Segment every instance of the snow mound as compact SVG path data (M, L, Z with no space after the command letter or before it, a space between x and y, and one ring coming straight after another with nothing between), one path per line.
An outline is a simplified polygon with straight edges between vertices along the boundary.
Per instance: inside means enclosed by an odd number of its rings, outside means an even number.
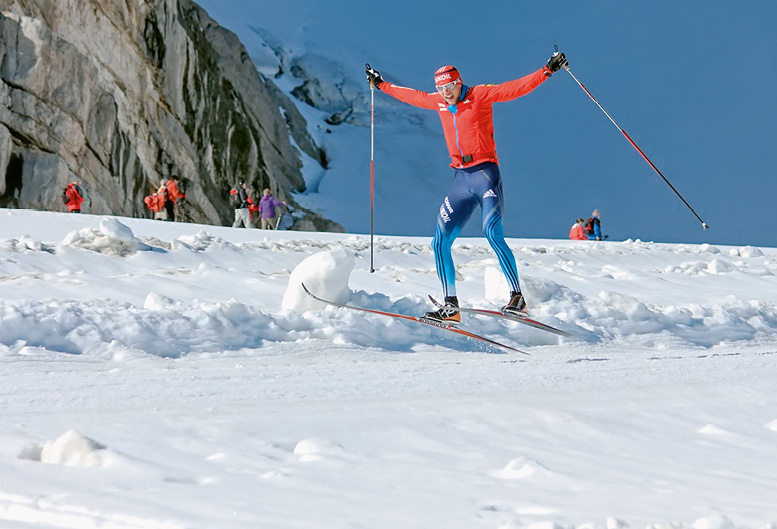
M74 467L102 467L106 461L107 451L105 447L92 439L84 436L74 429L70 429L55 440L37 444L32 444L26 447L19 456L22 459L28 459L44 463Z
M750 258L763 257L764 255L763 251L759 248L750 246L746 246L736 251L736 255L746 258Z
M70 232L63 241L64 245L76 248L89 250L109 255L122 256L132 255L139 251L149 251L152 247L137 239L129 227L112 217L107 217L100 220L99 229L87 228L77 231Z
M308 296L301 287L303 283L313 293L320 297L333 301L341 302L347 300L350 295L348 284L351 273L354 267L355 255L350 249L340 247L335 249L317 253L305 259L294 269L290 275L287 289L282 300L282 309L302 313L311 310L318 310L325 309L326 305Z
M185 248L195 252L201 252L213 249L229 250L236 252L240 252L240 248L218 236L213 236L204 230L200 230L196 235L181 235L173 241L171 245L172 249L176 249Z
M501 301L506 297L506 293L509 292L509 287L503 273L498 267L493 266L489 266L484 269L484 273L483 277L484 281L484 295L485 299L495 302Z
M144 302L143 308L147 310L153 311L164 310L171 306L175 304L174 300L168 297L162 295L156 292L150 292L147 296Z
M703 517L695 521L692 525L692 529L736 529L736 527L730 519L723 515L713 515L711 516Z
M43 248L41 241L34 239L27 234L16 239L7 239L0 241L0 249L4 249L12 252L19 253L27 251L41 251Z
M306 439L297 443L293 451L294 454L300 456L299 459L302 462L308 462L317 460L328 455L340 455L344 453L343 446L331 440L325 439Z
M510 461L499 474L499 476L505 479L526 479L534 476L549 475L550 473L546 468L536 461L523 457L519 457Z
M728 432L724 429L712 424L707 424L699 429L698 432L703 434L718 435L727 433Z
M608 517L606 520L606 529L627 529L630 527L628 523L620 519L612 517Z
M722 259L713 259L707 267L707 272L714 274L723 274L731 272L736 270L736 267L730 263Z

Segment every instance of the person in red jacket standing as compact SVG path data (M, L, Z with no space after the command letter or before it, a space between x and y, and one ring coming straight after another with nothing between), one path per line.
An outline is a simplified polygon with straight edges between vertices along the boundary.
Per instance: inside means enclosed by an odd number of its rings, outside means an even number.
M167 201L167 189L165 183L159 187L157 191L144 198L144 201L147 206L154 214L154 220L168 220L167 210L164 208Z
M418 107L438 111L454 172L454 178L440 208L432 245L434 252L437 272L442 284L446 305L437 311L425 313L426 318L455 325L461 322L455 283L455 270L451 253L452 244L476 208L481 206L483 231L495 253L511 290L509 303L501 308L504 313L526 315L526 303L521 292L515 259L512 251L505 242L502 223L503 193L494 136L492 103L509 101L529 93L568 63L564 54L556 52L542 68L519 79L499 84L484 84L471 87L464 85L458 70L452 66L443 66L436 71L434 77L436 92L428 93L385 82L378 71L368 66L365 70L368 82L374 87L399 100Z
M80 213L82 204L85 200L83 191L80 187L78 182L72 182L68 184L63 193L63 202L67 205L69 213Z
M175 206L178 201L186 198L186 194L181 192L178 187L179 177L174 176L166 182L167 197L166 198L165 207L169 221L181 220L176 218L175 211Z

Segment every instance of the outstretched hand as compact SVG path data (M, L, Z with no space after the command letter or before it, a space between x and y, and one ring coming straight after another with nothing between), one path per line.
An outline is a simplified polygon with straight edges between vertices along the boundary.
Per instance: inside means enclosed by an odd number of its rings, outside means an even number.
M383 78L381 76L380 72L373 68L367 63L365 66L365 72L367 76L367 80L369 84L373 87L380 89L380 84L384 82Z
M547 65L551 73L555 73L563 67L568 67L568 62L564 53L556 51L550 58Z

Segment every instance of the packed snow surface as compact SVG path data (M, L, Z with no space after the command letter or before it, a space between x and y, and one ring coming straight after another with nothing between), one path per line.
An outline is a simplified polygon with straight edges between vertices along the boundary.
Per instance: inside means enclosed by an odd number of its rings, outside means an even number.
M303 293L301 282L324 299L415 316L429 309L428 295L440 296L429 237L377 237L371 249L369 236L237 229L145 220L0 209L0 528L88 527L189 529L318 528L661 529L773 529L777 523L777 287L777 252L774 248L651 243L637 240L595 242L540 239L511 239L532 317L574 334L568 339L502 320L465 315L462 327L530 353L524 356L424 325L322 305ZM460 238L454 247L460 299L465 306L495 309L508 294L494 255L483 238Z

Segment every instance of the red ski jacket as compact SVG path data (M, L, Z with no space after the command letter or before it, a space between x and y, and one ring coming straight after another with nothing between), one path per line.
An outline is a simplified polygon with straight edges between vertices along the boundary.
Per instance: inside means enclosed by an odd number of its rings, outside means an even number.
M384 82L380 84L379 89L389 95L403 102L422 108L438 110L448 150L452 160L451 167L458 168L465 168L489 161L498 163L494 135L492 104L512 100L529 93L549 78L547 66L539 70L522 78L496 85L492 84L463 87L462 96L457 104L450 109L439 92L428 93Z
M175 180L169 179L165 184L167 189L168 197L173 203L177 203L178 199L182 198L186 198L186 193L181 193L179 189Z
M67 200L66 204L69 211L77 210L81 209L82 204L85 200L79 192L80 188L74 183L70 183L66 188L65 193Z
M583 225L576 223L571 227L569 234L569 238L573 240L587 240L588 238L584 233Z

